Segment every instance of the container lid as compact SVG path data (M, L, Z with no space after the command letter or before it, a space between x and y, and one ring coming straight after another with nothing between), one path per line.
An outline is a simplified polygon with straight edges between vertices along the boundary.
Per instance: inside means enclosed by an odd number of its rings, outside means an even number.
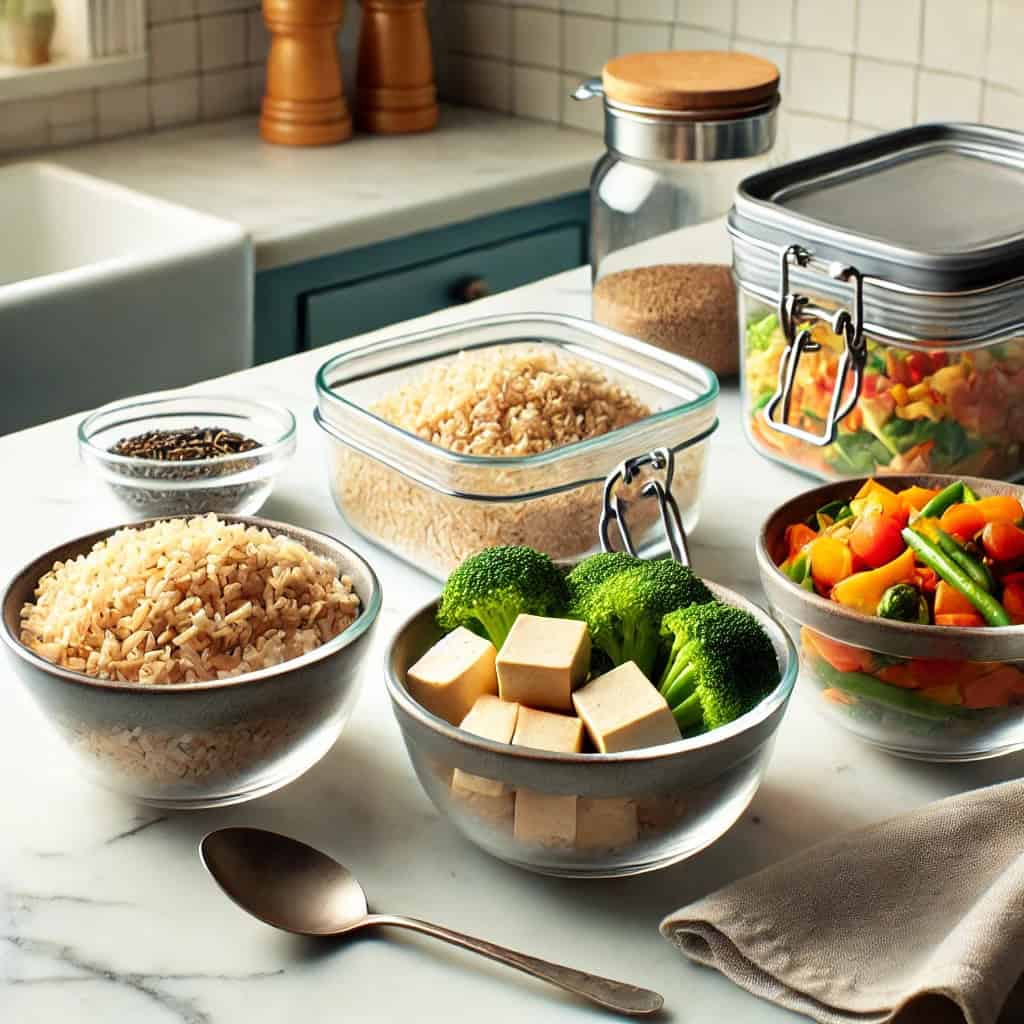
M775 104L779 86L779 70L772 62L749 54L723 51L666 51L623 55L610 60L604 67L602 77L604 94L609 102L630 108L681 114L691 112L706 120L712 114L719 119L743 117L758 109Z
M1024 134L975 124L932 124L901 130L794 162L748 177L740 184L728 222L733 236L768 244L780 250L791 244L800 244L820 259L852 265L867 278L921 292L942 293L966 291L999 285L1024 275Z

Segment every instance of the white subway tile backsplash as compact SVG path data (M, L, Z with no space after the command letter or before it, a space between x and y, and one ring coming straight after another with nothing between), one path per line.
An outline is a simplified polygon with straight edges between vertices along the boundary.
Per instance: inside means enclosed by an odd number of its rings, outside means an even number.
M455 54L450 59L450 71L454 91L464 104L509 113L512 106L512 68L507 62Z
M239 66L245 63L247 47L246 39L247 25L247 15L243 13L232 13L203 18L200 22L200 66L203 71L214 70Z
M562 75L560 87L561 105L561 122L566 126L596 134L603 133L604 122L603 115L603 103L598 99L578 101L571 97L579 82L579 77L574 75Z
M989 81L1011 88L1024 94L1024 4L1019 0L992 0L992 8L986 76Z
M583 74L597 75L608 60L615 55L614 32L615 25L613 21L589 16L565 15L563 19L563 66L565 70L573 71Z
M671 23L676 19L676 0L619 0L618 16L623 18ZM731 7L731 0L721 0L721 2L728 2Z
M203 120L214 120L234 116L245 112L250 109L248 68L242 68L214 71L202 74L200 82L200 115Z
M787 100L791 109L800 112L828 116L846 121L850 117L852 57L813 49L794 47L791 51Z
M877 58L895 60L913 64L918 62L921 37L922 0L859 0L857 23L856 51L863 55Z
M999 86L985 84L983 98L983 121L987 124L1024 132L1024 95Z
M932 69L980 76L984 71L985 46L988 30L989 0L925 0L922 64Z
M918 73L916 122L952 121L975 122L981 119L982 95L982 80L919 69Z
M915 69L911 66L857 56L854 67L853 98L852 118L854 122L890 129L905 127L913 122L914 108Z
M672 48L676 50L729 50L730 39L727 34L706 29L677 24L672 31Z
M712 29L727 34L733 32L735 12L735 0L679 0L676 20L681 23L697 27Z
M154 26L149 33L149 62L150 78L156 80L164 79L191 73L197 70L199 65L199 21L190 20Z
M490 3L480 3L461 0L448 8L450 15L449 36L452 47L455 51L478 56L488 56L510 58L512 49L511 12L509 8Z
M513 21L513 56L516 63L556 69L560 67L561 51L561 17L557 12L527 8L517 8L512 11Z
M619 21L617 28L615 47L618 54L666 50L671 46L672 28L669 24L645 22Z
M513 70L513 112L518 116L554 122L558 122L560 118L561 96L561 76L557 72L539 68L516 66Z
M601 16L610 18L616 15L616 0L562 0L561 9L566 12Z
M737 35L772 42L790 38L793 18L793 0L737 0L735 31ZM850 2L850 0L832 0L832 2Z
M263 19L262 10L253 10L247 13L247 28L246 32L247 46L247 59L250 64L263 64L269 51L270 36Z
M848 53L855 49L855 27L856 3L852 0L841 2L824 2L820 0L796 0L795 19L795 42L801 45L817 47Z
M788 157L792 159L800 158L843 145L847 142L848 126L846 122L806 114L790 113Z
M196 0L147 0L147 18L150 25L190 18L196 14Z
M199 118L200 106L200 80L198 75L186 77L152 84L150 90L150 102L153 125L156 129L195 122Z
M148 86L144 84L121 86L99 90L97 99L98 125L98 134L102 139L146 130L150 125L149 99Z

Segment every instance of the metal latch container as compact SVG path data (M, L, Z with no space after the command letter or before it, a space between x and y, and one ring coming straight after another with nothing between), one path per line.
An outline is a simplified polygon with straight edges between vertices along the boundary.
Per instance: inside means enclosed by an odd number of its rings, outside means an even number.
M740 183L729 219L738 296L744 417L749 440L763 454L824 478L884 473L947 472L1012 479L1024 475L1024 134L976 125L932 124L901 130L752 175Z

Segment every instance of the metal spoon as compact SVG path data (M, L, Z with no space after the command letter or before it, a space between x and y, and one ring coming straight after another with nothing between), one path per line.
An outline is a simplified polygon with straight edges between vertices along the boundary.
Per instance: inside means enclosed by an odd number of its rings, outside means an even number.
M312 936L331 936L351 933L367 927L383 925L400 927L438 938L540 978L602 1006L629 1015L646 1015L658 1012L664 1004L661 994L541 960L464 934L412 918L368 913L365 893L351 872L328 856L294 839L273 832L250 828L225 828L208 834L200 843L200 857L209 872L228 896L250 914L270 925L294 933Z

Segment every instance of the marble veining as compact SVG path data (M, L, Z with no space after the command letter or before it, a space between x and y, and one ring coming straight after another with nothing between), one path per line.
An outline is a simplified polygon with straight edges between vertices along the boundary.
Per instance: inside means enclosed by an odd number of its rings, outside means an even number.
M366 552L381 576L385 602L376 649L367 660L360 704L340 741L317 766L284 790L240 807L193 813L155 813L82 781L8 674L0 717L0 1018L6 1024L248 1024L484 1020L490 1024L606 1020L605 1016L503 968L417 937L398 934L320 943L279 933L248 918L206 878L196 848L206 831L229 824L268 826L324 848L354 870L379 908L418 916L664 992L670 1022L776 1024L800 1019L756 1000L711 971L688 964L656 932L658 920L674 908L825 837L961 790L1018 776L1024 771L1022 755L974 765L934 766L902 762L870 750L817 718L798 694L782 727L766 780L744 818L721 840L688 862L652 875L604 883L535 877L495 862L459 838L425 798L412 773L379 676L382 645L403 616L437 591L435 582L352 536L334 511L326 486L323 446L311 418L314 369L332 352L319 350L198 387L286 401L299 419L299 448L264 514L336 533ZM7 541L0 550L0 577L6 578L24 560L64 539L112 524L111 512L76 458L73 418L0 439L0 462L9 481L0 517ZM721 427L713 439L702 518L691 544L697 570L762 601L751 548L755 531L773 506L807 486L806 479L756 457L741 435L739 395L727 385L719 403ZM488 313L545 310L587 315L587 271L583 269L418 322L416 329ZM705 254L711 242L697 232L693 248ZM671 258L687 258L676 243Z

